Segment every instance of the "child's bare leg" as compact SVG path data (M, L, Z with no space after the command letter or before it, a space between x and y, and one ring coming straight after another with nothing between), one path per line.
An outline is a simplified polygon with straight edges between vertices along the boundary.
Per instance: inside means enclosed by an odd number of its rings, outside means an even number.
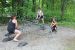
M44 19L42 17L42 22L44 25Z
M21 34L22 33L18 30L15 30L15 33L16 35L13 40L15 41L19 41L17 39Z

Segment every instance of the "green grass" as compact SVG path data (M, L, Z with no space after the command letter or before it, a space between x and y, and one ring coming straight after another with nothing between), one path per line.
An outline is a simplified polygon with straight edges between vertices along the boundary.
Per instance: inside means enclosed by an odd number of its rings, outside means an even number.
M61 21L63 22L58 22L59 27L60 26L67 27L75 29L75 22L71 22Z

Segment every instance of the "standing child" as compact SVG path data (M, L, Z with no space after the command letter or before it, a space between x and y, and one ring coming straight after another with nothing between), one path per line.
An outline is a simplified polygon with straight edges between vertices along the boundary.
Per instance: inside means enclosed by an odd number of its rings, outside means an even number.
M44 16L43 11L39 8L38 8L36 20L37 19L38 19L38 23L41 19L43 24L44 24Z

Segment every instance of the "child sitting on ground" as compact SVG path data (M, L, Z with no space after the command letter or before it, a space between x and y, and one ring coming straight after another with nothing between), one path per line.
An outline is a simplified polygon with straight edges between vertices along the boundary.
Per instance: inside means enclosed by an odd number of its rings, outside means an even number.
M15 41L19 41L17 38L21 35L21 31L18 29L18 25L17 21L16 16L11 16L11 18L8 24L8 25L7 29L9 33L15 33L16 36L15 36L13 40Z
M56 31L57 26L57 22L56 22L55 18L53 18L51 24L51 28L52 32Z

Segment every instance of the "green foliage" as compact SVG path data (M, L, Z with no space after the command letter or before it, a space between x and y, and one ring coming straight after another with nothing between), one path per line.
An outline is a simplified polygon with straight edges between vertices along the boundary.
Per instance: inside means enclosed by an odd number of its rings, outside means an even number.
M15 14L15 16L16 14L19 20L24 18L27 19L32 20L36 18L36 14L38 7L41 7L42 11L43 10L45 18L45 21L48 22L50 21L51 17L55 16L58 22L59 21L68 21L75 22L75 1L73 0L18 0L20 1L16 0L0 0L0 18L1 16L3 20L3 17L8 17Z
M9 17L0 17L0 24L7 24L9 20Z
M73 22L69 21L64 22L66 21L62 21L57 23L59 24L57 25L65 27L74 28L75 30L75 22L71 21Z

